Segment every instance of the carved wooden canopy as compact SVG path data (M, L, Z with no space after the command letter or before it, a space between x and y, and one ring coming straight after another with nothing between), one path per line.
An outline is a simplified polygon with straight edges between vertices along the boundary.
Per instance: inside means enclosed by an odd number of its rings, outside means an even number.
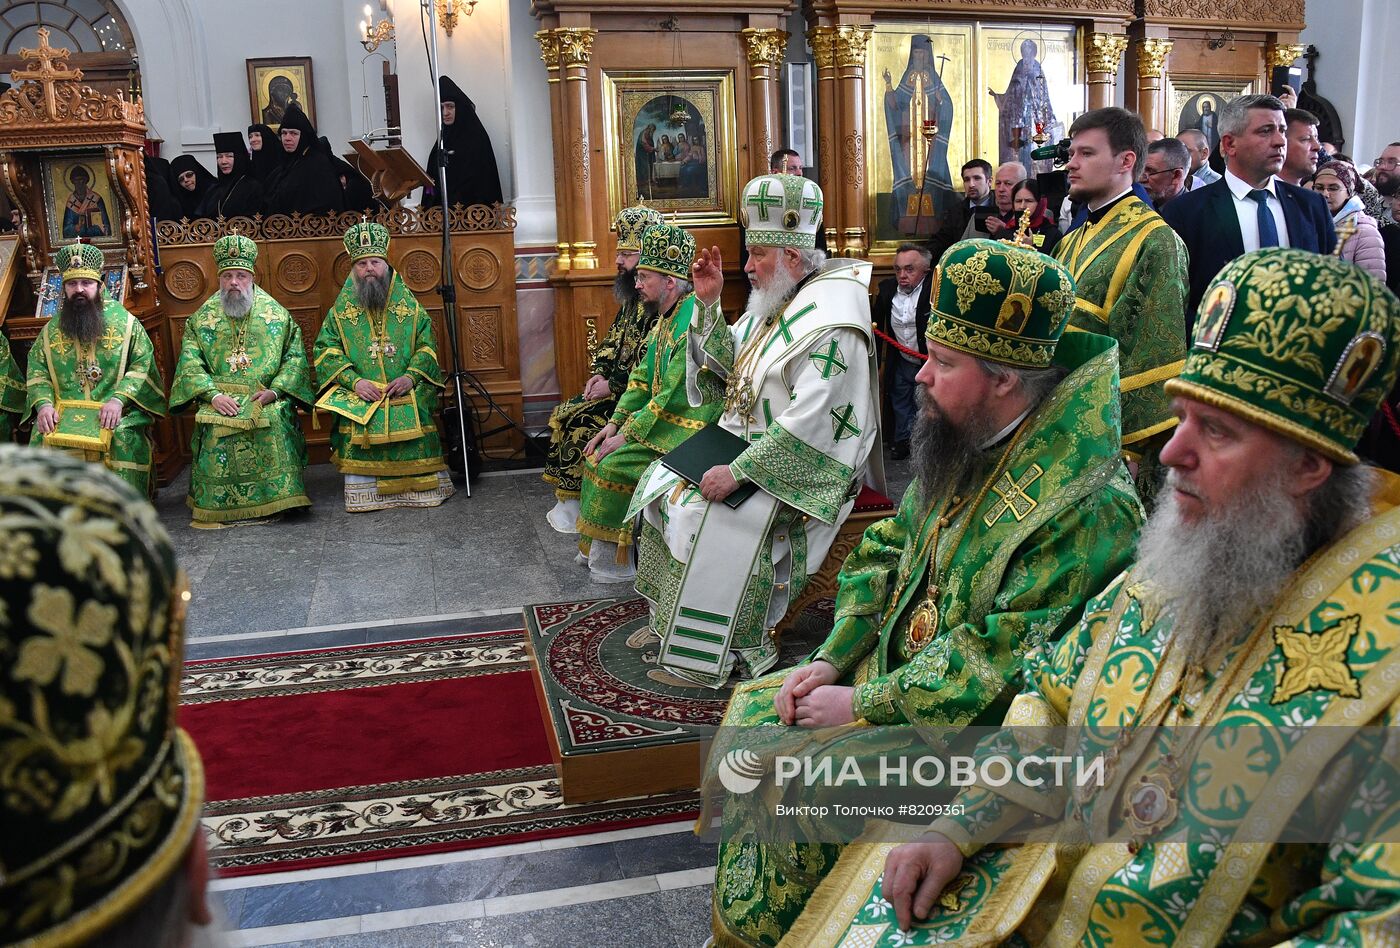
M50 148L63 145L118 144L142 147L145 135L144 107L140 99L128 100L122 94L108 95L80 83L82 71L68 64L69 49L49 46L49 30L41 27L38 31L40 44L36 49L22 48L20 54L26 65L10 72L15 86L0 95L0 133L7 149Z

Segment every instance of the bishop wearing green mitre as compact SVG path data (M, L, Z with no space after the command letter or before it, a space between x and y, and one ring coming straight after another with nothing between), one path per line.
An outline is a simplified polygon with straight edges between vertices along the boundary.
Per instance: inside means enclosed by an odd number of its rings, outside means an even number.
M296 408L309 408L314 401L310 371L298 324L287 310L253 282L258 246L249 238L235 233L217 240L213 249L220 287L188 320L171 390L172 411L187 406L195 410L191 447L193 458L188 499L194 527L211 528L257 522L291 509L311 506L302 481L307 454Z
M388 262L389 232L383 225L365 221L350 227L343 239L353 267L315 342L314 364L320 387L316 407L335 416L330 438L333 462L345 476L345 506L352 513L404 506L433 507L442 504L454 491L444 460L435 419L444 379L438 360L431 318Z
M108 468L149 498L155 494L153 449L150 431L154 419L166 415L167 403L152 342L140 322L109 294L102 283L103 252L93 245L77 243L63 247L54 256L64 284L58 314L44 326L31 349L28 360L26 417L34 415L32 444L61 449Z

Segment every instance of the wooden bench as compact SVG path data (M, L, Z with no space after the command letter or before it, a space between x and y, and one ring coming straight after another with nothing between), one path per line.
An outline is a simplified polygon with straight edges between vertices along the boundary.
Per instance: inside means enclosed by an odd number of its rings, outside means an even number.
M867 486L863 486L850 515L842 524L820 569L811 579L801 594L793 603L777 627L777 634L781 635L792 628L807 606L821 598L834 598L837 590L837 578L846 559L858 544L866 528L875 522L893 515L895 507L891 499Z

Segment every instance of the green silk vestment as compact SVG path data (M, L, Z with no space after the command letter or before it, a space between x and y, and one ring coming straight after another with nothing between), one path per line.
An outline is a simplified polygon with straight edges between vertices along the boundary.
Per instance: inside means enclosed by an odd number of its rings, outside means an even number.
M917 481L906 491L896 515L871 525L840 571L834 631L811 658L830 661L842 675L839 684L856 687L854 707L865 723L953 729L1000 720L1007 704L1001 694L1020 674L1023 657L1033 647L1056 640L1074 625L1086 601L1130 562L1143 515L1120 455L1116 344L1098 334L1080 333L1061 338L1054 361L1071 372L1012 435L997 470L982 474L969 502L938 534L938 550L928 550L945 498L922 503ZM793 922L841 851L837 844L793 842L778 848L759 842L755 812L748 800L725 797L714 909L716 944L775 944ZM772 701L791 668L737 687L722 724L737 729L780 724ZM907 634L915 607L928 594L930 562L937 562L939 618L931 639L915 651ZM918 740L915 728L908 729L907 744ZM717 741L711 761L725 753ZM856 741L864 728L852 725Z
M722 389L716 381L702 388L702 405L692 408L687 396L687 334L696 302L692 293L678 301L670 312L658 318L648 340L645 353L633 369L610 420L624 437L624 443L600 461L584 460L579 519L580 549L587 552L593 538L618 544L620 559L632 541L632 526L626 512L639 479L654 460L678 446L698 430L717 419L722 409Z
M1389 944L1400 899L1400 851L1392 841L1400 818L1400 787L1393 754L1369 751L1357 736L1359 727L1394 728L1400 718L1400 578L1400 507L1400 480L1387 473L1369 520L1309 558L1247 641L1233 645L1202 689L1168 701L1185 659L1171 650L1171 608L1154 597L1150 578L1125 573L1089 604L1078 627L1055 646L1027 656L1025 689L1014 701L1004 724L1069 729L1040 731L1083 742L1063 749L1009 747L1003 732L985 740L977 754L1062 753L1109 761L1102 786L1080 795L1071 787L967 787L957 799L962 814L941 817L930 827L955 842L966 856L954 910L935 909L928 921L903 934L878 889L890 842L859 842L849 847L789 937L804 948L856 943L871 946L1043 944L1116 946L1227 945L1355 946ZM1144 777L1162 773L1172 744L1198 731L1206 736L1185 761L1186 777L1176 784L1177 805L1134 847L1120 840L1095 842L1129 820L1128 802ZM1037 822L1024 844L988 845ZM1156 730L1149 726L1163 706L1169 709ZM1148 738L1125 742L1135 731L1148 731Z
M315 372L319 385L318 394L323 396L334 387L344 388L350 401L358 401L352 390L358 379L368 379L383 388L393 379L406 375L414 381L411 391L417 406L417 438L368 444L365 426L335 414L331 433L332 461L342 473L377 477L381 483L401 478L424 480L421 489L432 489L437 483L437 477L422 478L446 470L435 418L444 379L437 356L431 318L395 271L384 314L370 314L360 307L355 294L352 275L348 277L336 301L323 323L314 346Z
M1123 450L1126 456L1142 464L1138 485L1154 477L1156 453L1176 422L1162 384L1177 375L1184 365L1186 340L1183 316L1189 287L1187 251L1179 237L1152 208L1132 194L1117 203L1097 224L1086 223L1065 237L1055 248L1053 256L1068 268L1075 279L1077 302L1066 331L1087 331L1112 336L1119 344Z
M656 321L639 302L624 303L616 313L607 334L596 349L591 362L589 376L601 376L608 381L609 395L588 400L580 393L557 406L550 419L551 446L542 477L545 482L554 486L557 499L564 500L579 497L584 447L609 421L639 359L644 354L651 330Z
M279 397L258 411L266 426L239 428L197 418L191 440L193 463L187 501L196 522L218 523L261 518L292 508L311 506L304 489L305 443L297 418L297 406L309 409L314 400L309 367L298 324L284 307L256 286L251 310L243 320L233 320L225 315L217 292L188 319L169 397L173 411L187 405L204 410L222 390L242 403L261 389L273 389Z
M87 460L102 463L148 498L155 493L153 450L150 429L154 418L166 416L167 404L153 345L143 326L119 302L103 295L103 332L90 350L60 330L56 317L43 327L30 352L28 364L26 418L44 404L57 405L59 401L82 401L105 402L116 396L123 402L124 412L113 433L110 447L105 453L72 450ZM92 360L101 374L95 379L78 369ZM43 445L44 436L35 429L31 444Z
M25 385L24 380L13 357L8 338L0 332L0 443L8 443L12 437L15 418L25 412Z

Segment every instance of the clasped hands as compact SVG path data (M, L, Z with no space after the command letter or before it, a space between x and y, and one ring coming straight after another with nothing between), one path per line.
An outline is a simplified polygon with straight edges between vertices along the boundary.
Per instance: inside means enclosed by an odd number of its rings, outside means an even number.
M853 707L854 688L835 685L841 676L833 664L819 659L796 669L787 676L774 699L775 708L782 724L806 727L825 727L853 723L855 719Z
M404 395L412 388L412 380L405 374L392 380L384 387L368 379L362 378L354 383L353 390L362 399L369 402L376 402L386 398L394 398Z
M218 413L228 417L234 417L239 413L240 407L236 399L226 394L220 393L211 400L210 404ZM277 393L270 389L263 389L252 396L255 401L264 406L269 404L276 399Z
M124 411L124 402L119 398L114 396L104 403L99 413L99 424L102 429L111 430L115 429L121 418ZM43 434L50 434L56 429L58 421L58 413L52 404L43 404L37 411L35 422L36 429Z

